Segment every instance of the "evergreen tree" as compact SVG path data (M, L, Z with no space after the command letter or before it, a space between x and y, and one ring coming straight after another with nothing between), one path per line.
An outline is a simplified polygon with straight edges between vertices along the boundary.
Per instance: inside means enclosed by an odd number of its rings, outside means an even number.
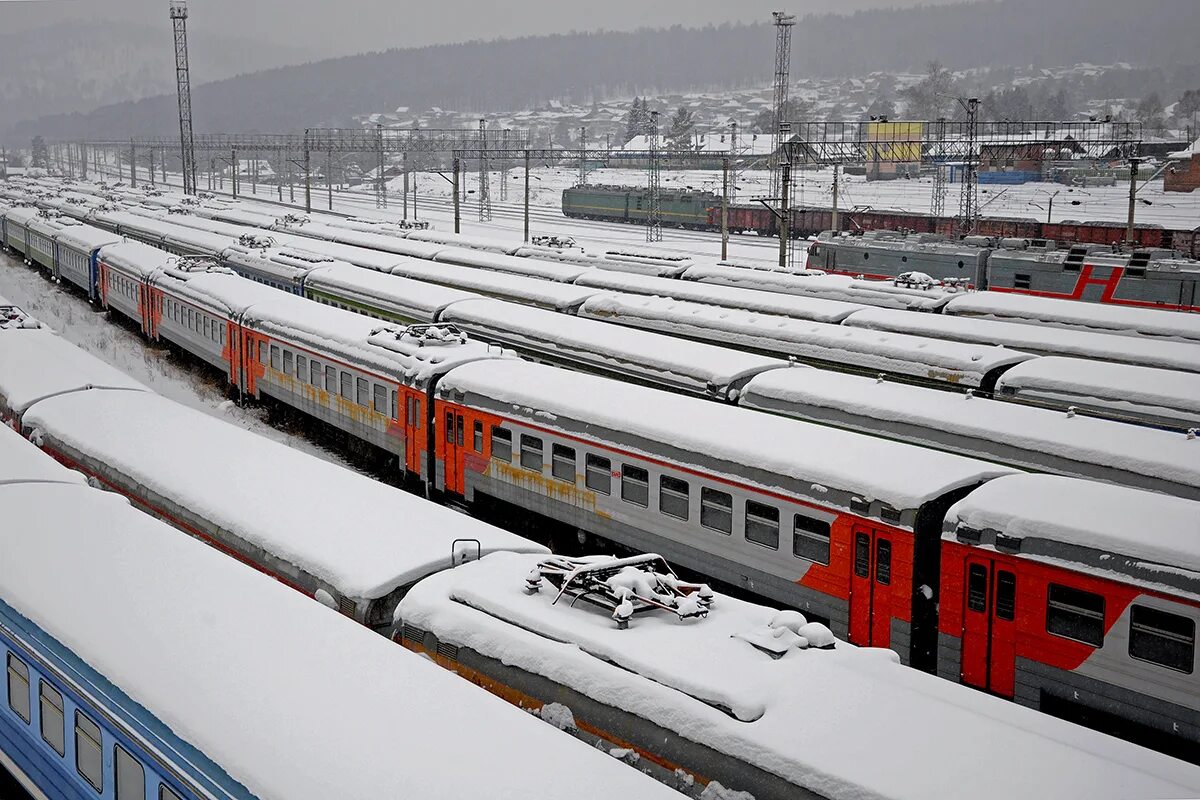
M32 153L30 165L33 168L49 168L49 160L47 147L42 136L36 136L32 139L31 146Z
M666 137L671 148L678 150L692 149L692 135L696 122L694 113L685 106L681 105L673 116Z
M650 120L650 113L647 102L639 97L635 97L626 118L625 144L636 137L648 132Z

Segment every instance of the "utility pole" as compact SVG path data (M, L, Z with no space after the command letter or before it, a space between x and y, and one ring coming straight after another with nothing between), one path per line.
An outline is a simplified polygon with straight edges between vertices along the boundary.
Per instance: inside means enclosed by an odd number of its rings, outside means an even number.
M523 241L527 243L530 241L530 152L528 148L524 152L524 237Z
M187 48L186 25L188 14L186 0L170 0L170 17L173 24L175 48L178 103L180 130L181 159L183 178L183 190L186 195L194 195L196 191L196 172L190 91L190 77Z
M305 204L306 212L311 214L312 208L311 187L312 189L311 174L311 150L307 131L306 130L304 141L303 155L305 178Z
M646 217L646 242L656 242L662 240L660 192L659 137L659 111L652 111L649 134L648 175L647 179L648 183Z
M148 180L152 187L155 185L155 156L154 149L152 146L149 150L149 161Z
M831 218L832 228L835 233L840 230L839 207L839 180L840 164L834 163L834 170L832 192L832 211Z
M729 241L728 222L729 188L729 179L730 159L727 157L723 159L722 168L722 189L721 212L721 260L725 262L728 258L728 245Z
M332 183L333 163L332 159L333 155L332 144L330 144L327 154L327 186L328 208L331 212L333 209L333 194Z
M402 155L403 192L403 219L408 220L408 207L409 177L408 154L406 150Z
M737 180L738 136L738 124L735 119L730 121L730 146L729 151L732 162L732 167L734 171L732 184L730 188L729 199L730 203L736 202Z
M933 190L931 198L931 214L935 217L942 217L945 212L945 200L947 191L946 176L943 167L945 160L944 156L946 125L946 120L943 116L936 121L936 140L937 144L936 155L934 162L934 173Z
M582 186L586 184L586 140L587 130L586 126L581 126L580 131L580 144L579 185Z
M776 30L775 69L774 74L774 117L769 196L774 197L778 196L780 186L781 148L786 140L781 129L785 119L789 88L790 53L792 29L795 24L795 16L782 11L776 11L772 13Z
M958 225L961 235L969 234L975 229L979 212L978 203L978 115L979 99L971 98L965 101L959 101L966 112L967 134L966 150L960 199Z
M479 171L479 181L478 185L479 193L478 203L479 207L479 221L488 221L492 220L492 212L489 185L489 168L486 133L486 120L481 118L479 122L480 148Z
M231 179L232 195L233 199L237 199L239 190L240 176L240 166L236 148L231 148Z
M460 204L459 183L460 159L456 154L453 159L453 174L452 187L454 199L454 231L456 234L460 233Z
M382 125L377 123L377 154L378 174L376 184L376 208L387 208L386 192L385 171L384 138L383 129Z
M499 167L499 198L502 202L506 202L508 198L508 176L507 172L508 168L509 138L510 129L506 128L501 131L502 138L501 155Z
M275 171L275 177L277 185L277 196L278 202L283 203L283 175L279 172L287 167L283 155L282 150L277 149L276 158L277 169Z
M131 138L130 144L131 188L136 188L137 184L136 149L136 145Z
M785 155L780 164L781 211L779 221L779 251L778 264L782 268L787 266L789 244L790 246L790 223L789 200L791 166L790 161Z
M1137 156L1130 156L1130 185L1127 224L1125 240L1127 244L1132 245L1135 240L1135 212L1137 199L1136 195L1138 190L1137 183L1139 170L1140 160Z

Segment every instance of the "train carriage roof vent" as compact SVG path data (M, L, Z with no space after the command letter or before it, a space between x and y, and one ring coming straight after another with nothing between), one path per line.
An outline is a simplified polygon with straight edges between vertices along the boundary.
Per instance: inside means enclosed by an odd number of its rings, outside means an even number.
M284 227L299 226L306 224L310 221L308 216L293 214L289 213L277 218L276 223Z
M995 540L995 545L996 549L1003 552L1014 553L1020 552L1023 540L1019 537L1005 534L997 533Z
M880 512L880 516L882 520L895 523L899 523L901 519L901 511L888 505L881 505Z
M353 599L343 596L339 596L337 601L338 611L347 617L354 618L356 611L356 604Z
M275 246L275 240L270 236L252 233L247 233L239 236L238 241L239 245L249 248L256 249L265 249Z
M870 501L860 497L851 497L850 503L850 507L853 512L866 515L870 513Z
M401 636L404 641L412 642L418 644L423 644L425 635L424 630L407 622L403 624L401 631Z
M221 265L216 258L208 256L179 256L167 271L186 274L215 273L222 274L233 274L232 270Z
M957 539L961 542L968 544L979 544L982 538L982 531L963 524L959 524L955 531Z
M986 236L970 235L963 238L962 244L970 247L987 248L992 246L993 242L991 238Z
M454 324L430 324L426 323L405 326L393 325L385 325L371 331L369 340L379 346L396 349L390 346L392 342L420 347L462 345L467 343L468 335Z

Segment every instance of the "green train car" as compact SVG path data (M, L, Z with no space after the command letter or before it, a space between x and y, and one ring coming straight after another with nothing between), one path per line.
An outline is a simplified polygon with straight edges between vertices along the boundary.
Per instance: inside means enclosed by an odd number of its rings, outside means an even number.
M590 186L586 185L564 189L562 199L562 210L565 217L636 223L644 223L648 212L646 189L623 186ZM660 216L663 226L706 229L710 227L708 209L721 204L720 196L708 192L685 190L665 190L660 192Z

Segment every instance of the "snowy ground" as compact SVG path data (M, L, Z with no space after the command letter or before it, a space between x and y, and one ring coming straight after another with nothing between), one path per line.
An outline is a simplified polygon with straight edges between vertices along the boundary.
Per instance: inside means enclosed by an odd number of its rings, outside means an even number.
M81 295L53 284L39 271L25 266L9 253L0 256L0 294L58 332L72 343L150 387L163 396L268 438L342 466L351 466L340 456L298 435L292 435L268 424L266 410L257 406L243 408L228 400L224 386L214 372L197 364L186 362L165 348L151 347L134 330L111 322L105 313L94 310Z

